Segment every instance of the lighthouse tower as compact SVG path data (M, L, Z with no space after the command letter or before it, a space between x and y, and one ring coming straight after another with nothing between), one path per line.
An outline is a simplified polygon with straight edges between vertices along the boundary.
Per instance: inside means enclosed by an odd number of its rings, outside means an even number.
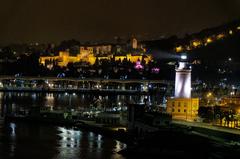
M192 72L191 65L187 62L187 58L186 55L182 55L180 60L176 66L175 86L175 90L174 97L171 97L167 99L167 112L171 114L173 119L184 120L191 121L196 120L198 114L199 100L198 98L192 98L191 95L191 70Z
M178 66L176 68L175 85L175 98L191 98L191 66L186 62L179 62Z

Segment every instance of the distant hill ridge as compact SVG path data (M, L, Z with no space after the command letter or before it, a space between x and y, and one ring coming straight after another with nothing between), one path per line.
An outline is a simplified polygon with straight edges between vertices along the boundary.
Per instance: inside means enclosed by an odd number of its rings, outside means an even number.
M204 29L198 33L188 34L183 38L179 38L176 36L172 36L168 38L158 40L146 41L141 42L146 44L147 48L153 49L157 49L175 53L188 52L190 53L193 52L200 50L198 49L209 48L210 45L212 49L212 45L216 46L219 44L228 43L229 39L234 44L236 39L237 41L240 34L240 20L236 20L216 27ZM234 48L236 48L235 45Z

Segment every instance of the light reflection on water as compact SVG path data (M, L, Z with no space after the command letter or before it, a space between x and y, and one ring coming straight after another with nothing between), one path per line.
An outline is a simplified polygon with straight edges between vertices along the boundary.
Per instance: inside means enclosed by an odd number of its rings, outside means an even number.
M58 127L59 134L57 135L61 138L59 142L60 144L58 148L59 153L55 157L56 159L68 157L73 158L101 158L105 153L107 147L108 149L110 145L104 145L111 140L107 141L105 140L104 140L102 135L93 133L94 132L87 132L89 133L78 131L80 130L67 129L63 127ZM113 153L110 158L119 158L117 159L124 158L116 153L124 148L126 148L126 144L122 143L118 141L113 141L112 146L114 146L110 149Z
M102 135L93 133L94 132L88 132L87 134L78 130L66 129L62 127L59 127L58 129L60 133L58 134L60 137L60 146L58 147L59 153L56 157L57 158L63 158L67 156L73 158L79 158L79 156L85 158L101 158L101 156L105 155L106 148L110 150L114 154L110 157L113 158L119 158L117 159L123 158L122 156L117 154L116 152L118 152L127 147L127 145L119 141L114 141L109 145L107 145L109 141L106 142L106 141ZM108 147L112 145L112 148ZM87 139L87 141L84 140ZM84 152L86 151L87 153Z
M162 103L161 97L156 95L157 96L146 96L140 95L142 96L130 95L107 95L103 96L101 95L97 95L69 93L4 93L0 92L0 99L1 109L5 106L7 106L8 111L14 111L14 109L20 109L34 106L38 106L42 107L47 106L51 106L55 109L63 109L67 107L71 107L76 110L88 108L91 106L98 107L103 107L107 108L117 106L119 102L123 105L126 105L126 103L139 103L150 102L155 104L159 104Z
M48 159L89 159L87 158L96 159L105 159L109 158L114 159L124 159L124 157L116 153L124 148L126 148L126 144L112 139L96 133L86 131L71 129L73 128L58 127L43 125L32 124L16 123L0 123L0 155L1 159L5 159L9 158L40 159L44 158Z
M96 159L124 159L124 157L116 153L127 146L125 144L102 135L91 132L69 128L35 124L17 123L12 122L10 123L6 123L0 122L0 159L6 159L11 158L22 159L89 159L87 158ZM94 98L99 101L103 105L110 107L115 104L111 101L118 101L115 99L125 100L125 97L121 96L95 96L84 94L75 94L74 96L61 94L28 93L4 93L0 92L0 115L1 117L8 113L10 114L23 111L32 106L54 106L52 107L63 109L71 104L76 109L88 108ZM132 99L138 100L136 96ZM123 103L127 101L122 101Z

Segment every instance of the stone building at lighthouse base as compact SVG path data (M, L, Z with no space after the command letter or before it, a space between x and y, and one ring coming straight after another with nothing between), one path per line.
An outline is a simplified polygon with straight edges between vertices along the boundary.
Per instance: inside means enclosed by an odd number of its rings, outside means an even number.
M172 118L174 119L181 120L192 121L197 120L198 114L199 102L199 98L168 98L167 101L167 113L172 114Z

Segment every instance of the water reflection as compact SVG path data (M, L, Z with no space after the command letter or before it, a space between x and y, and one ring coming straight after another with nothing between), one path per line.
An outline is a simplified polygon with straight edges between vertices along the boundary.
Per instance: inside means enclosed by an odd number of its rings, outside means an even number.
M67 129L63 127L59 127L58 129L60 133L58 134L60 137L60 144L58 148L59 154L57 154L55 158L63 158L67 156L71 158L101 158L106 155L106 151L108 153L113 153L108 157L113 158L124 158L116 153L126 147L126 144L124 144L118 141L112 141L109 139L104 139L102 135L93 133L94 132L84 132L77 130Z
M0 104L1 115L8 113L27 113L26 110L31 107L50 107L54 110L62 110L71 109L79 111L87 109L97 108L98 109L105 109L117 107L123 107L127 105L127 103L133 103L158 104L162 103L161 97L157 95L155 96L148 96L140 95L142 96L130 95L132 96L126 95L108 95L104 96L100 95L82 94L70 93L55 93L57 94L51 93L0 93Z
M127 146L127 145L120 142L121 141L116 141L116 145L114 151L117 152L121 151L121 150L126 148Z
M83 159L87 158L96 159L103 159L107 158L118 159L123 159L125 158L115 152L119 151L126 146L126 144L113 140L110 138L92 132L77 130L70 128L49 126L45 125L30 124L18 123L6 123L4 124L0 124L0 155L1 159L14 158L29 158L40 159L44 158L55 159L63 159L67 158L72 159Z
M10 123L11 133L9 134L13 137L15 137L16 133L15 132L16 124L14 123Z
M116 153L127 145L125 144L102 135L91 132L76 129L35 124L17 123L12 122L8 123L0 122L0 159L15 158L29 158L40 159L44 158L55 159L69 158L74 159L76 158L83 159L87 158L100 159L110 158L115 159L123 159L123 157ZM29 108L37 106L44 107L53 107L53 109L64 109L70 106L76 110L85 109L89 109L90 105L94 107L98 105L108 108L116 105L119 100L123 105L127 102L129 102L129 98L124 96L103 96L84 94L69 94L37 93L4 93L0 92L0 108L1 116L8 114L21 114L23 115L27 113ZM133 99L138 100L138 97L132 97Z

